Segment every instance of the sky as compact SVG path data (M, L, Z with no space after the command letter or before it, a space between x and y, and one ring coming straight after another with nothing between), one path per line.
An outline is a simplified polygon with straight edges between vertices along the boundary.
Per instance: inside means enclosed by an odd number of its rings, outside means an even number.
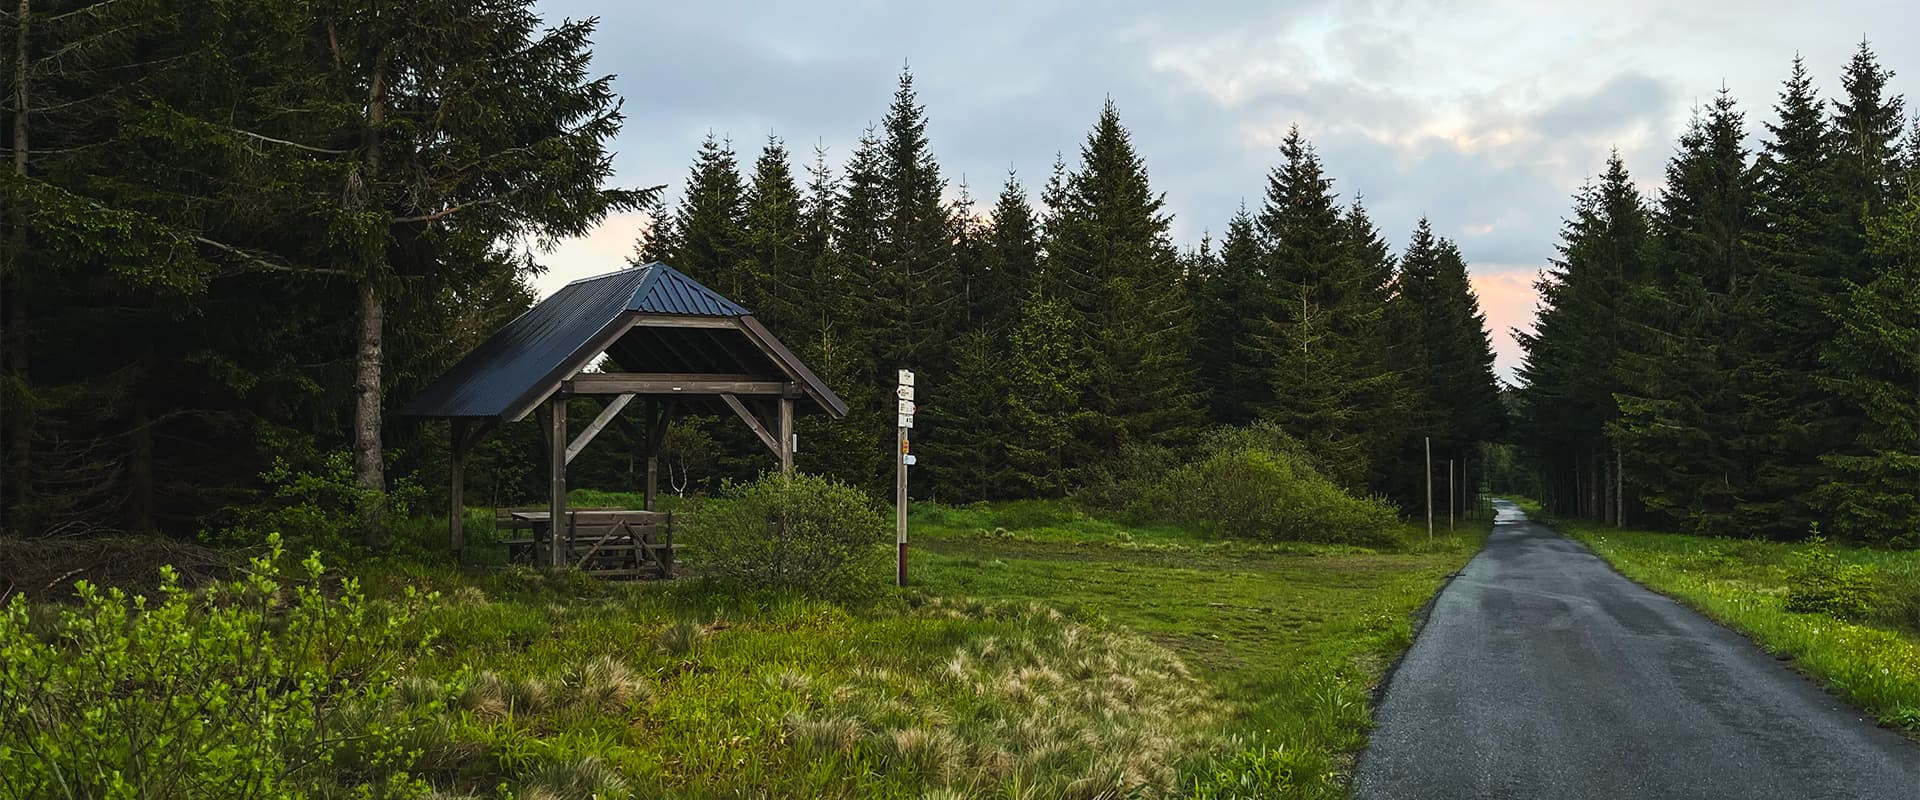
M1534 279L1550 260L1573 193L1617 147L1640 186L1652 194L1690 113L1725 87L1741 102L1756 149L1795 53L1804 56L1824 97L1838 94L1840 71L1864 37L1870 40L1900 93L1920 92L1920 39L1920 4L1907 0L1832 0L1816 3L1769 0L1342 0L1193 2L986 0L964 3L812 2L637 2L542 0L546 19L599 17L593 69L615 75L627 122L612 147L619 186L663 186L676 198L696 149L708 132L731 140L747 166L771 134L807 164L822 146L831 165L842 164L862 131L884 114L903 66L910 67L929 118L930 143L953 193L962 180L987 204L1013 169L1036 197L1058 152L1072 163L1105 98L1114 100L1173 218L1173 238L1183 249L1220 230L1242 202L1257 208L1281 138L1296 123L1321 155L1343 203L1359 196L1397 250L1422 216L1458 243L1469 261L1504 378L1520 363L1510 329L1529 326L1535 310ZM620 268L645 220L632 213L610 216L597 230L540 256L549 271L535 281L543 296L571 280Z

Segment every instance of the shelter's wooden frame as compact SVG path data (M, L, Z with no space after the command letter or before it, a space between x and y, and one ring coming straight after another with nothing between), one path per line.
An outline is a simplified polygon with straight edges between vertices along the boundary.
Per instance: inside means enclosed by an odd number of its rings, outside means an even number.
M572 532L567 511L567 466L611 424L619 424L639 441L646 462L645 511L657 511L659 452L672 415L684 405L676 399L697 396L718 398L740 418L777 460L783 473L793 470L795 401L809 397L839 417L846 408L797 358L751 315L736 317L683 316L663 314L629 313L619 323L609 326L572 357L546 389L501 418L516 421L537 413L548 446L550 524L549 551L540 560L548 566L562 566ZM778 374L702 373L585 373L581 371L632 330L643 327L736 330L778 370ZM456 559L464 555L464 462L473 447L493 429L498 419L453 418L451 437L450 540ZM595 419L570 440L568 436L567 403L577 397L599 398L603 405ZM639 432L622 413L641 399L645 425Z

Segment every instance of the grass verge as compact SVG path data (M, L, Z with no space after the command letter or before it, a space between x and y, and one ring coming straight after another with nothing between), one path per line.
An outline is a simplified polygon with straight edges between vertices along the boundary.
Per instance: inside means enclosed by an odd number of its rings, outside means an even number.
M1920 552L1841 547L1835 551L1843 563L1867 566L1876 586L1869 616L1847 621L1819 613L1796 613L1786 610L1786 600L1794 580L1793 562L1802 545L1758 540L1737 540L1616 529L1591 522L1554 520L1555 528L1581 541L1631 579L1678 600L1753 639L1768 652L1792 658L1796 667L1878 718L1884 725L1920 733L1920 612Z
M1081 618L1136 630L1183 657L1231 713L1216 755L1188 766L1187 789L1194 797L1340 797L1371 723L1371 691L1412 637L1411 619L1445 577L1462 567L1485 539L1488 522L1467 523L1429 546L1424 530L1406 529L1396 550L1300 543L1265 544L1211 540L1176 526L1134 526L1049 503L1018 502L957 508L924 507L914 510L914 584L934 593L1046 603Z

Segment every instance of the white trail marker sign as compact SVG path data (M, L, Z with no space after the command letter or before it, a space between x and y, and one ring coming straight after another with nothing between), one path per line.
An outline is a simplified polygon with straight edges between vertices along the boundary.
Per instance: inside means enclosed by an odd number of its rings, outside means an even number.
M913 428L913 416L917 408L915 404L915 375L911 370L901 369L898 373L898 384L896 392L898 403L897 445L894 455L896 463L896 537L897 549L896 582L898 586L906 586L907 580L907 468L915 461L910 452L909 430Z

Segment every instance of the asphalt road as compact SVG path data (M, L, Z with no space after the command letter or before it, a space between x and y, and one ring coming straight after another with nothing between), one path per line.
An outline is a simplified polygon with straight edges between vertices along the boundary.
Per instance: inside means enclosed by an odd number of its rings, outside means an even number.
M1440 595L1425 626L1392 678L1376 717L1379 724L1359 762L1354 795L1362 800L1472 798L1602 799L1677 798L1920 800L1920 749L1807 681L1740 636L1618 575L1597 556L1505 505L1487 546Z

